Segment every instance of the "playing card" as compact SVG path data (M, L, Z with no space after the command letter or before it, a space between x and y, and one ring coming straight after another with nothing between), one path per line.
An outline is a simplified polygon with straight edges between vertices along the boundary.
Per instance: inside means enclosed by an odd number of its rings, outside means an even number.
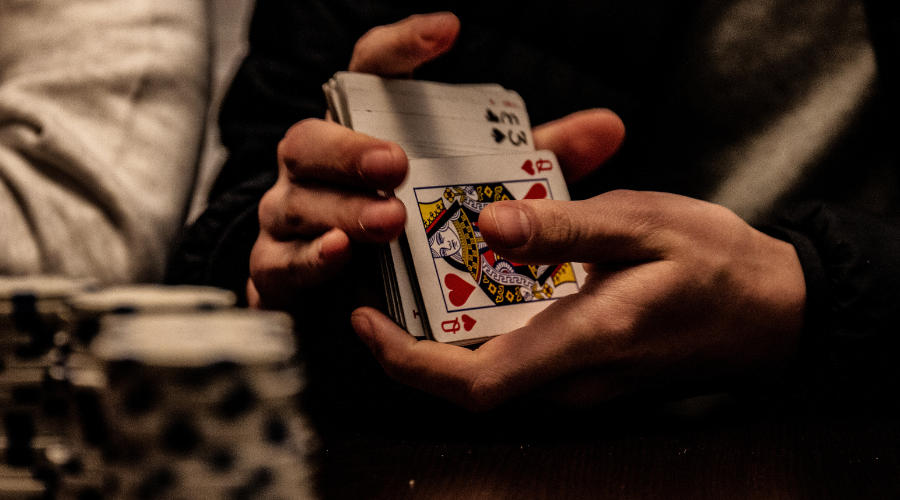
M339 123L360 132L399 143L409 158L422 158L530 151L534 150L530 124L523 100L519 95L496 84L457 85L425 81L390 79L359 73L339 72L323 87L332 117ZM380 259L389 314L398 324L416 337L424 338L427 327L423 322L423 303L417 280L410 269L412 265L408 247L400 241L393 241L381 251Z
M411 160L409 177L394 193L407 208L406 238L414 269L411 277L417 282L424 309L426 333L434 340L462 345L475 343L525 325L529 319L557 299L577 292L585 277L584 269L579 263L560 263L538 266L518 263L492 251L483 240L479 227L479 214L491 203L504 200L545 199L568 200L569 195L556 158L549 150L512 154Z
M421 338L427 337L423 323L421 302L418 291L414 288L416 284L411 278L411 274L408 268L408 257L404 255L409 251L398 239L390 243L384 253L389 262L385 276L385 283L389 306L389 315L413 336Z
M427 81L386 79L366 74L342 72L337 74L324 88L331 112L338 122L354 130L382 139L398 143L406 152L409 158L425 158L514 152L533 150L531 128L523 100L518 94L494 84L454 85Z

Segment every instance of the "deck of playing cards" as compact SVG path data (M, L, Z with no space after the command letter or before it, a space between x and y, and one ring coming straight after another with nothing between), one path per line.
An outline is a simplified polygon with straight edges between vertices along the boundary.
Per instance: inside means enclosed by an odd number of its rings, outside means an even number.
M385 79L371 75L341 72L323 86L331 114L341 124L359 132L401 145L410 160L409 176L393 194L406 205L407 218L404 236L384 247L381 262L390 317L414 336L460 345L476 343L522 326L554 300L577 292L586 275L581 264L531 265L517 263L493 252L484 242L478 224L479 214L493 201L537 199L569 200L568 191L556 157L549 151L535 151L525 103L517 93L492 84L456 85L422 81Z

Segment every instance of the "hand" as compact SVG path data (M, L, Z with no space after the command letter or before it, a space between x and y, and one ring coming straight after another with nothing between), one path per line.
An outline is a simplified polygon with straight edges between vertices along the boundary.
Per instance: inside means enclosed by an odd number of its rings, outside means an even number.
M375 139L320 120L307 120L292 127L278 147L279 179L259 203L260 234L251 253L250 272L246 290L249 306L256 308L283 309L295 303L298 293L322 282L338 273L351 258L351 240L372 243L384 243L399 236L406 218L400 201L375 196L375 190L392 190L404 179L408 165L405 154L396 144ZM351 71L371 72L384 76L409 75L421 65L438 57L451 48L459 32L459 20L451 12L412 16L395 24L373 28L357 42L349 67ZM607 110L590 110L536 128L533 133L538 149L552 149L558 155L569 181L584 177L614 153L624 138L624 126L615 114Z
M355 328L391 377L474 410L488 409L516 396L539 391L567 404L584 405L599 403L625 394L651 390L671 391L698 390L758 376L788 359L796 348L804 311L805 283L794 247L755 230L725 208L672 194L614 191L580 203L537 200L498 202L486 208L479 220L482 233L491 249L523 263L587 262L588 278L578 293L557 300L524 327L491 339L474 350L414 339L373 308L359 308L351 317Z
M329 278L339 271L351 258L350 240L383 244L399 236L405 221L405 210L400 200L378 196L375 190L392 190L405 178L408 163L405 153L398 145L355 132L331 122L310 118L295 125L287 133L278 148L279 177L275 185L261 199L259 209L260 233L251 253L248 298L251 307L286 309L295 302L298 293Z
M279 179L262 199L259 207L260 233L250 256L250 275L246 290L249 306L256 308L283 309L295 303L298 293L336 275L351 258L351 241L385 243L399 236L405 220L403 206L398 200L382 198L375 194L376 190L390 190L396 187L406 175L407 161L405 154L397 144L375 139L322 120L306 120L295 125L287 133L278 148ZM383 76L410 75L419 66L439 56L451 48L459 30L459 20L450 12L410 17L392 25L374 28L358 41L349 66L349 70L378 74Z

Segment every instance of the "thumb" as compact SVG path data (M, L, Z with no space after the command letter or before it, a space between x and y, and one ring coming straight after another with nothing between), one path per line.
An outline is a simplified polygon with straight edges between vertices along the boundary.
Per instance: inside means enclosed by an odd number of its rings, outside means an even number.
M349 71L374 74L384 76L411 76L413 71L423 64L436 58L451 49L455 42L460 30L460 21L454 14L447 12L415 15L390 25L375 27L362 36L356 45L348 67Z
M652 237L652 218L643 219L641 215L645 211L639 207L643 193L615 191L582 201L529 200L496 202L488 206L479 217L479 227L486 243L495 252L508 259L524 263L545 264L565 262L602 263L629 262L659 258L663 253Z

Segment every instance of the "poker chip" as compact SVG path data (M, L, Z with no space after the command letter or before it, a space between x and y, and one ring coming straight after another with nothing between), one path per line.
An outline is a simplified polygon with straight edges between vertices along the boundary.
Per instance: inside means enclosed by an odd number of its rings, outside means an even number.
M148 314L219 310L234 306L236 298L233 292L212 287L180 285L165 285L144 284L111 287L69 297L68 304L73 312L77 326L74 335L86 347L97 333L99 319L108 314Z
M302 374L295 360L295 339L291 317L281 313L232 309L219 311L141 315L109 315L100 320L98 333L90 349L102 365L107 387L101 392L100 407L108 432L105 450L104 498L196 498L213 499L256 498L313 499L309 461L315 435L296 405L303 388Z
M236 362L243 365L268 364L286 362L293 354L295 349L292 322L288 315L279 313L243 310L227 310L222 312L144 315L133 316L121 315L104 317L100 323L100 335L92 342L91 351L102 360L135 360L147 365L180 367L189 366L203 367L220 362Z
M102 415L99 401L102 391L106 390L106 376L94 356L89 352L88 347L99 332L102 319L107 316L127 316L132 317L183 312L212 311L233 307L237 298L232 292L212 287L139 284L116 286L88 291L69 297L66 302L73 318L69 332L70 342L65 350L65 376L70 383L70 397L79 417L70 422L68 431L69 443L68 454L57 453L55 457L49 458L57 480L55 495L59 499L101 498L107 468L102 455L108 430Z
M91 287L94 282L84 279L72 279L56 276L19 276L15 277L0 277L0 347L0 352L3 356L4 363L9 366L10 356L19 359L37 359L46 354L53 347L55 338L59 332L65 330L69 317L69 309L65 302L70 297Z
M42 299L66 299L77 293L80 293L95 286L96 282L88 278L70 278L61 276L45 275L34 275L30 276L0 276L0 302L9 300L21 295L30 295Z
M47 491L44 485L39 481L35 479L29 471L0 464L0 499L7 500L42 500L46 498ZM5 441L0 441L0 450L4 449L5 445Z
M88 282L58 278L32 278L0 279L0 408L4 426L0 441L0 498L69 500L155 498L259 498L298 499L313 498L309 458L315 442L314 433L297 407L303 388L303 375L295 360L295 336L289 315L234 309L234 294L213 288L146 285L92 289Z
M68 405L67 386L63 360L55 348L57 342L64 341L71 317L65 302L70 297L92 287L93 281L55 276L23 276L19 277L0 277L0 415L2 419L0 457L3 469L0 473L0 498L37 498L45 488L40 473L44 451L63 442L68 423L73 417L72 408Z
M71 307L77 311L85 311L100 314L130 307L136 312L167 312L193 310L211 310L231 307L237 302L233 292L213 287L200 286L140 284L138 285L116 286L71 296L68 301Z

